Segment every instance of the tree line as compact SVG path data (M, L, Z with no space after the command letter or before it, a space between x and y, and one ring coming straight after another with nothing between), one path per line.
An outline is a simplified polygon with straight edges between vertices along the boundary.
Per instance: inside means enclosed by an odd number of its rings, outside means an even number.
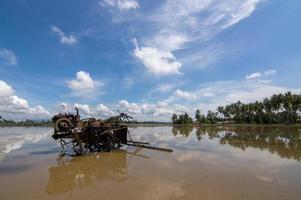
M296 124L301 122L301 95L295 94L290 93L292 92L288 92L284 94L276 94L268 98L266 98L262 101L257 101L250 103L245 104L240 101L235 102L225 106L218 106L216 111L208 111L206 115L201 114L200 110L196 110L195 115L195 122L200 123L215 123L220 122L231 123L243 124L241 123L254 124ZM175 113L172 117L172 124L187 124L192 123L192 119L187 113L177 116Z
M53 125L52 121L48 120L41 120L37 121L33 120L15 121L11 119L8 120L3 118L0 115L0 126L51 126Z

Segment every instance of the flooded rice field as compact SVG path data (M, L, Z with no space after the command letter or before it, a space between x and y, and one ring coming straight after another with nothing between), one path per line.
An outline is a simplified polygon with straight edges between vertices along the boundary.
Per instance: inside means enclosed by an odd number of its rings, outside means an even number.
M52 128L24 128L20 127L0 128L0 200L27 199L79 199L83 200L102 199L137 199L141 200L162 199L204 199L208 200L265 199L285 199L294 200L301 199L301 130L297 128L237 127L202 128L162 126L155 127L144 127L130 128L132 139L140 141L146 141L155 146L171 148L175 151L171 153L125 146L120 150L109 153L100 153L75 157L67 156L59 157L60 148L55 140L51 140Z

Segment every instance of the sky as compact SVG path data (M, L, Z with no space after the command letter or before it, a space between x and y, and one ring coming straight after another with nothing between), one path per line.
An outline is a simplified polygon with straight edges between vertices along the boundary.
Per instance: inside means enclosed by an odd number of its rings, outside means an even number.
M225 105L239 100L245 103L261 100L274 94L288 92L301 93L300 77L301 71L301 1L297 0L164 0L64 0L0 0L0 116L9 119L19 120L28 119L49 119L53 115L60 112L74 112L74 107L78 107L83 117L105 118L117 114L117 110L128 113L138 120L169 121L173 113L180 114L186 112L192 115L199 108L204 114L210 109L214 111L218 105Z

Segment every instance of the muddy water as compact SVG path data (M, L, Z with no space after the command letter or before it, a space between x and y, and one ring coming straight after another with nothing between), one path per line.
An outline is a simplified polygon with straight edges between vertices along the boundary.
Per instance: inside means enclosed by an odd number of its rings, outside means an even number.
M32 200L37 199L132 199L206 199L210 200L261 199L301 199L301 130L297 128L278 128L248 127L226 128L200 128L160 126L161 127L143 127L131 128L131 137L136 140L147 141L155 145L174 149L174 153L169 153L131 147L126 147L115 152L94 154L82 157L59 157L59 149L55 141L50 140L52 128L0 128L0 199L28 199Z

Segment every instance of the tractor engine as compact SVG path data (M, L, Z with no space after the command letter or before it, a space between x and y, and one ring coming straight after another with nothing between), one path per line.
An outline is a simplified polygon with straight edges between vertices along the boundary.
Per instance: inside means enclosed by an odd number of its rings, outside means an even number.
M55 134L60 133L66 133L71 132L74 127L76 127L80 120L80 116L77 107L76 110L77 111L76 115L68 113L69 114L60 114L53 116L52 120L54 124L54 128Z

